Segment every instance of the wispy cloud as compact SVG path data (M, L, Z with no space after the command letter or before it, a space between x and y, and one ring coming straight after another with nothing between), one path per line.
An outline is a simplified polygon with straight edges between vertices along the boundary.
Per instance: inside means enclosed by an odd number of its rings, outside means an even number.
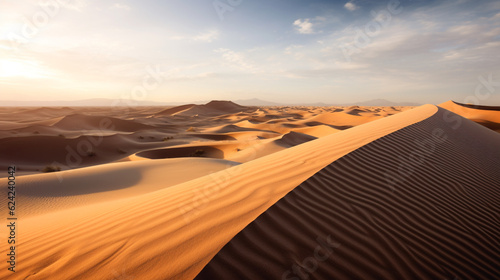
M115 3L110 7L113 9L125 10L127 11L131 10L131 7L128 5L121 3Z
M88 6L88 1L86 0L71 0L69 1L57 1L57 3L59 3L65 8L77 11L83 11L84 8ZM40 5L50 5L50 2L39 1Z
M210 30L208 31L200 34L194 37L193 38L194 41L209 42L211 42L215 40L219 37L219 31L217 30Z
M359 8L357 5L352 2L348 2L344 5L344 9L345 8L350 11L353 11Z
M218 39L220 34L221 33L217 30L209 30L202 33L200 33L196 35L185 35L175 36L171 38L174 40L195 41L199 42L203 42L210 43Z
M318 16L313 18L298 19L294 21L293 25L295 29L296 32L300 34L311 34L322 33L322 31L317 29L325 25L327 21L334 22L338 21L334 18L332 18L328 19L322 16Z
M231 66L244 70L255 71L256 69L255 65L252 63L248 62L244 54L240 52L236 52L232 50L223 48L222 48L215 50L216 53L220 53L225 61L229 62Z
M309 21L311 20L306 18L307 19L299 19L295 20L293 24L295 27L295 29L298 33L303 34L313 34L314 32L313 27L313 23Z

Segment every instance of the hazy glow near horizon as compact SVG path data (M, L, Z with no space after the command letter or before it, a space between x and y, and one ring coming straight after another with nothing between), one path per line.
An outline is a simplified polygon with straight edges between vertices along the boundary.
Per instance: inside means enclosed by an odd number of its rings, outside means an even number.
M45 72L47 75L49 71L45 71L39 68L39 66L32 62L25 60L20 60L0 59L0 77L4 78L15 77L20 77L28 79L33 78L43 78L45 75L41 72Z
M480 96L483 104L500 105L500 1L444 0L329 1L307 0L298 1L228 0L156 1L123 0L109 1L75 0L22 1L3 1L0 16L0 100L76 100L94 98L136 98L143 100L174 102L219 99L244 99L257 98L277 102L312 103L346 103L381 98L396 101L438 103L451 99L462 102L471 96Z

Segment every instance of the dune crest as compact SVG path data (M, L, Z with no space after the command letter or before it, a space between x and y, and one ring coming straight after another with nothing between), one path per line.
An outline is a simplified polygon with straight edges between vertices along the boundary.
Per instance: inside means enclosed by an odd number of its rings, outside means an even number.
M219 115L236 113L250 109L248 107L242 106L230 101L212 101L208 103L203 105L194 105L187 107L183 110L179 110L182 109L178 107L172 109L179 111L172 113L179 116L185 116L208 115Z

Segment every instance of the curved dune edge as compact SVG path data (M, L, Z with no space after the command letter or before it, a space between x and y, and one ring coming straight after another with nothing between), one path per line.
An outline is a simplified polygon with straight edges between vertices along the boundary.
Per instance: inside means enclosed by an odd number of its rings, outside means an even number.
M495 131L500 132L500 107L496 106L486 106L476 105L462 104L451 100L438 105L440 107L448 110L459 115L478 123Z
M241 230L277 201L305 180L338 158L383 136L425 119L436 113L437 107L429 104L405 112L312 141L225 170L165 189L131 198L95 204L91 207L76 208L24 219L18 222L23 229L18 234L19 263L22 264L15 275L4 269L0 270L0 279L114 279L117 274L135 276L141 279L187 279L195 277L217 252Z
M480 110L485 110L500 111L500 106L491 106L483 105L465 104L454 101L451 101L455 104L463 107Z
M196 279L463 279L498 279L500 275L498 263L500 256L500 223L498 219L500 195L500 135L440 108L438 113L430 118L378 139L333 162L297 187L272 206L237 235L210 261Z
M237 165L238 163L226 160L203 158L180 158L178 159L146 160L139 160L128 162L114 163L60 172L22 176L16 178L16 201L20 205L16 215L21 219L33 216L79 207L92 207L93 204L134 197L166 188ZM2 179L0 184L6 184L6 180ZM3 197L0 202L7 204Z

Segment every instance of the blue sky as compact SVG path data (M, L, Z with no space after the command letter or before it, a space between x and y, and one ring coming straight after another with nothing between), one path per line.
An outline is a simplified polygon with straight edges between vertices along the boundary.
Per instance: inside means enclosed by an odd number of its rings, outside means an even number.
M346 103L380 98L425 103L439 103L451 99L461 102L474 100L483 104L500 105L500 1L445 0L437 1L404 0L376 1L361 0L343 1L283 0L209 0L125 1L58 0L26 1L0 0L0 100L74 100L91 98L130 99L178 102L217 99L244 99L257 98L278 102L305 103Z

